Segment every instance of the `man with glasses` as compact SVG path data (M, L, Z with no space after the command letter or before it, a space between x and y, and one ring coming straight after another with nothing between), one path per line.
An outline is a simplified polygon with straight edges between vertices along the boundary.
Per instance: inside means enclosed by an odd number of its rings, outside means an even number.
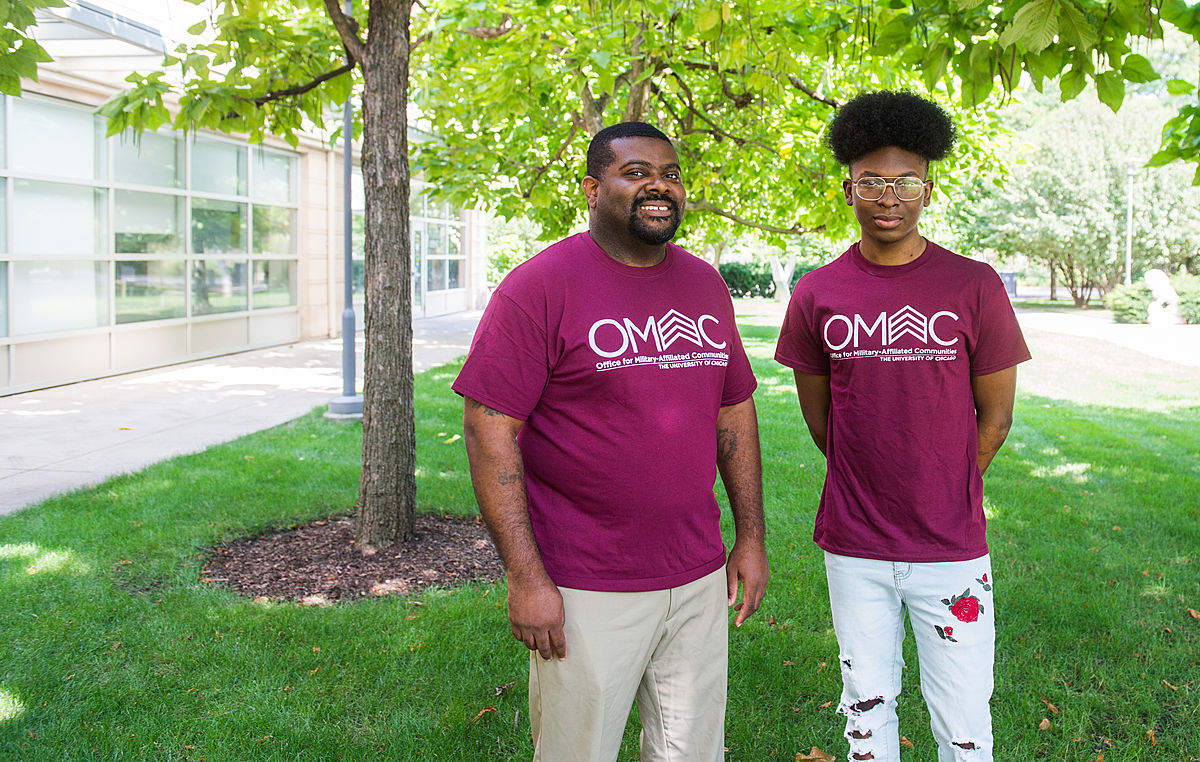
M844 684L838 712L846 716L850 760L900 761L896 700L901 688L906 610L916 639L922 694L929 708L940 761L993 759L989 700L993 691L994 629L993 583L982 502L982 476L1006 438L1012 420L1017 365L1030 357L999 276L987 264L960 257L923 238L917 224L931 200L930 162L944 158L956 140L953 122L939 106L909 93L878 92L859 96L842 107L828 128L827 141L837 160L850 170L842 189L860 227L860 240L833 262L801 278L792 296L777 345L776 360L794 370L801 410L811 436L827 460L827 475L816 517L814 539L825 552L828 589Z

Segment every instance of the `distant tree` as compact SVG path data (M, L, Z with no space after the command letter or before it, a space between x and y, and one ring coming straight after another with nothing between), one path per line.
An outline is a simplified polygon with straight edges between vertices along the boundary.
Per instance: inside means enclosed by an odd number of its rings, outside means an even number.
M1200 190L1190 184L1191 171L1184 165L1143 168L1158 141L1156 128L1171 111L1151 95L1138 95L1116 115L1089 95L1062 105L1043 98L1013 111L1014 130L1006 156L1007 174L973 186L966 202L957 205L956 227L969 248L990 248L1003 256L1021 254L1052 268L1079 307L1123 281L1127 243L1128 173L1133 172L1133 262L1135 275L1153 266L1172 271L1193 264L1200 244Z

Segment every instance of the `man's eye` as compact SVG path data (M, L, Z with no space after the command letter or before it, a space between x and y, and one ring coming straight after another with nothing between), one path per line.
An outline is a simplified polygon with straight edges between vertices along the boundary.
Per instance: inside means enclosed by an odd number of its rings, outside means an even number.
M874 178L867 178L859 181L860 186L867 189L877 189L885 187L885 181Z

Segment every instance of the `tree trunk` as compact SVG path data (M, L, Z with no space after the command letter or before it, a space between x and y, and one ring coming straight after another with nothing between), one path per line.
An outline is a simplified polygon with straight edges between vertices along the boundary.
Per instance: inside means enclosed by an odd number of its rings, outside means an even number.
M796 265L796 258L789 255L786 267L781 261L778 255L773 254L768 257L770 269L775 286L774 301L779 302L787 302L790 298L789 284Z
M362 157L366 210L365 270L365 338L362 472L356 527L356 544L367 553L402 542L412 535L416 495L414 405L412 354L411 267L409 204L410 183L407 144L407 94L410 50L409 27L411 0L371 0L365 60L361 61L364 82Z

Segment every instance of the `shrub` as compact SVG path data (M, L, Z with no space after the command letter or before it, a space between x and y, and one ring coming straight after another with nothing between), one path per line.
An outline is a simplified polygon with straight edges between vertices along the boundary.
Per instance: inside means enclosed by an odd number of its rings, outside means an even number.
M818 264L813 264L797 263L790 279L789 286L789 295L794 291L796 284L802 276L816 269L822 265Z
M1179 306L1182 317L1188 324L1200 324L1200 277L1187 274L1180 274L1171 277L1170 282L1180 298Z
M725 281L733 297L752 297L773 298L775 291L775 286L768 265L730 262L719 264L718 270Z
M1120 286L1110 291L1106 296L1107 306L1113 311L1114 319L1120 323L1147 323L1147 311L1152 299L1151 290L1141 281L1129 286Z

